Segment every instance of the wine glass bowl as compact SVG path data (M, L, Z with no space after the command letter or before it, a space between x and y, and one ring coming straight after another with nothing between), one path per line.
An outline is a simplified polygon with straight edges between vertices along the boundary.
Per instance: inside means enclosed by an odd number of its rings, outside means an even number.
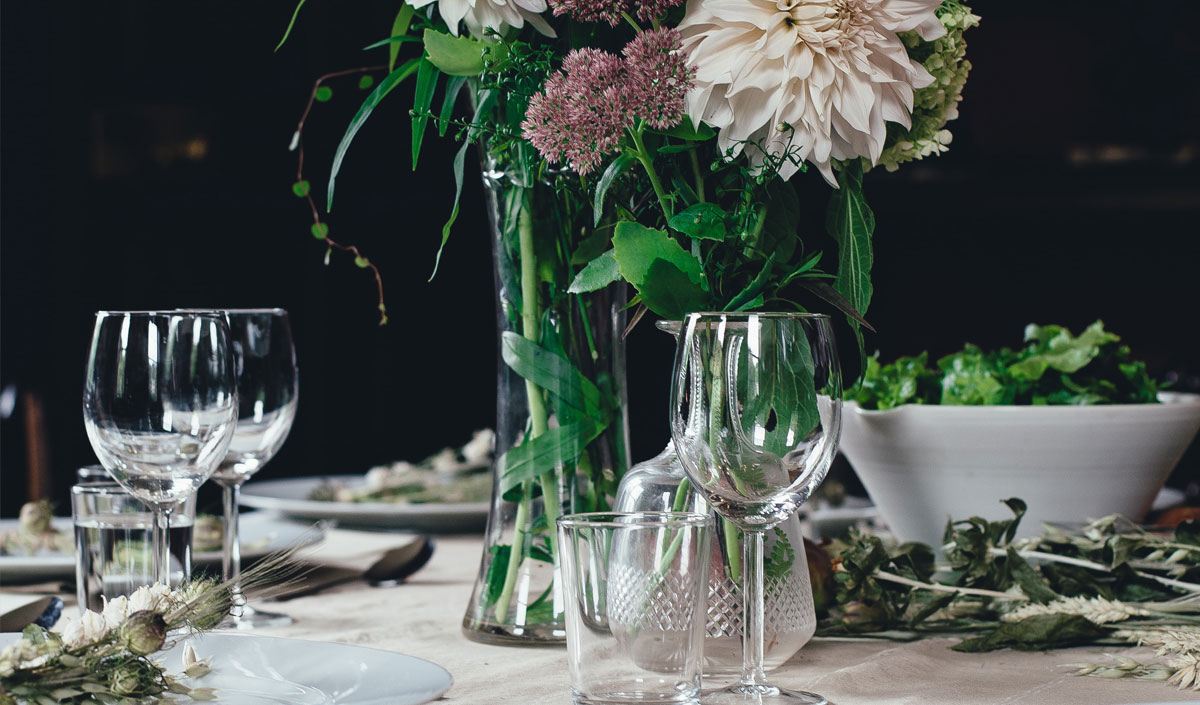
M763 640L763 533L792 515L824 479L835 454L841 427L841 376L830 318L821 314L765 313L695 313L687 315L678 341L671 392L670 425L676 452L689 479L715 510L745 534L742 591L746 621L743 640L743 670L739 684L704 695L703 703L824 703L822 696L778 688L767 683L762 666Z
M105 311L97 312L88 359L83 397L83 414L88 438L99 460L117 482L150 507L155 519L153 538L156 581L168 584L169 560L167 530L173 506L194 494L215 470L230 445L237 419L237 394L227 318L214 312Z
M230 445L213 476L213 481L222 487L224 511L223 573L225 580L236 580L241 569L238 529L238 497L241 485L273 458L285 441L293 424L298 402L298 371L288 315L282 308L230 309L225 311L229 319L239 399L238 422ZM286 615L257 611L246 605L239 588L234 584L232 626L242 629L291 623Z

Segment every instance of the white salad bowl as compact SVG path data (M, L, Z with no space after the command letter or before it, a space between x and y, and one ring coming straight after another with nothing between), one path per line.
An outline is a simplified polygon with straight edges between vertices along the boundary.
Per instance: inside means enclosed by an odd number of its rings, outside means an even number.
M1200 427L1200 394L1159 393L1161 403L1083 406L968 406L906 405L885 411L863 410L854 402L845 403L840 447L897 539L940 546L948 517L958 520L978 515L992 521L1013 516L1001 500L1017 496L1029 505L1017 536L1038 534L1043 524L1079 522L1115 513L1140 522Z

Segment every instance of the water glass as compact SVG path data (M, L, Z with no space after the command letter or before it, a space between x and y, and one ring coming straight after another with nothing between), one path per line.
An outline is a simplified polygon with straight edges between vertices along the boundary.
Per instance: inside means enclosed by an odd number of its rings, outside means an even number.
M104 598L127 596L140 587L154 583L152 535L154 518L150 509L113 480L100 478L94 467L80 469L79 475L82 481L72 487L72 510L75 538L76 576L76 595L81 610L102 611ZM170 517L170 583L175 587L191 576L191 554L196 502L194 494L174 507Z
M567 515L558 519L560 562L564 589L567 645L573 698L576 705L596 705L614 703L695 703L700 692L706 610L708 565L713 520L708 515L667 512L595 513Z

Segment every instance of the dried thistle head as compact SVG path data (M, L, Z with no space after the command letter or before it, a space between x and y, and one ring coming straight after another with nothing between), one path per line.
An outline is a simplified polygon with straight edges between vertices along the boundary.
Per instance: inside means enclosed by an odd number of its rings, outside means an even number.
M121 643L132 653L139 656L145 656L153 653L161 649L165 640L167 629L166 622L161 614L151 611L139 611L128 616L120 627L118 636Z

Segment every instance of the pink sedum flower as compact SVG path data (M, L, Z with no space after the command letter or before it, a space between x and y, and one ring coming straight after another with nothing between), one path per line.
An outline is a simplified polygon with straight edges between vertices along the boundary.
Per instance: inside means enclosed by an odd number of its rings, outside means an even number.
M581 175L591 172L604 155L616 149L628 121L623 92L624 67L621 58L600 50L588 48L573 51L565 58L561 71L548 79L541 92L532 99L522 126L524 134L550 162L569 162Z
M641 33L623 49L624 58L593 48L575 50L567 55L560 70L547 80L542 91L531 99L522 127L524 135L549 162L566 162L581 175L589 173L610 153L617 149L626 131L640 118L656 129L669 129L681 121L693 71L687 67L680 49L681 37L675 30L661 29Z
M683 116L686 98L691 87L695 70L688 67L680 51L682 40L681 34L673 29L664 28L640 33L623 50L627 68L629 97L636 115L656 129L668 129L679 124Z
M614 27L620 23L624 14L633 13L640 19L647 22L662 17L671 8L682 4L684 0L549 0L549 4L555 16L566 14L575 20L585 22L605 22Z

